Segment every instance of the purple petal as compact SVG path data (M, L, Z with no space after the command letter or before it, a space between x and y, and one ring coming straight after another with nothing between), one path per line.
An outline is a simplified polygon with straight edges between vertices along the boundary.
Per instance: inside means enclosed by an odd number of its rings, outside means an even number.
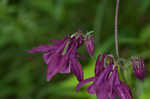
M68 40L65 40L58 48L57 50L56 48L56 53L62 54L64 50L64 47L65 49L67 42L68 44Z
M117 96L118 94L119 99L132 99L132 96L130 88L123 82L121 82L121 84L115 89Z
M99 55L97 58L95 69L95 76L99 76L101 73L102 72L103 72L105 68L104 65L104 60L106 56L106 54L101 54L103 55ZM101 56L101 60L100 61L100 56Z
M93 56L94 50L94 39L92 35L87 35L85 42L85 45L86 49L90 56Z
M103 71L99 77L98 76L95 82L96 87L97 86L101 86L101 84L107 80L109 75L112 70L112 66L107 66L104 71Z
M109 95L110 97L114 97L113 92L113 88L114 88L119 85L120 85L120 81L118 75L119 77L118 73L117 68L116 66L115 68L111 74L109 74L110 78L109 79L109 86L110 84L109 88L110 86L110 91Z
M111 87L112 89L112 87L120 85L120 82L118 73L117 66L115 66L115 68L110 76L109 80Z
M82 81L83 79L83 73L81 65L75 58L72 58L71 61L71 65L72 71L76 76L79 81Z
M109 99L116 99L116 94L114 90L113 91L111 97L110 95L111 98Z
M116 71L114 73L115 77L114 82L114 86L116 86L120 84L120 81L118 71L117 67L116 66L114 71Z
M110 65L109 67L108 65L105 69L97 79L95 82L96 94L98 98L99 99L108 99L108 97L111 99L113 99L114 98L113 91L114 84L116 83L115 80L117 76L116 75L117 71L116 67L115 69L112 73L112 66Z
M50 81L52 77L62 70L64 67L65 65L66 67L67 62L66 57L62 56L58 54L53 54L55 55L51 56L48 64L47 75L47 81Z
M108 99L109 97L110 90L109 85L109 83L107 82L103 82L101 85L96 87L96 95L98 99ZM110 97L110 99L111 99L111 98Z
M27 51L30 53L34 53L39 52L43 53L44 52L48 52L50 50L56 50L57 48L57 46L53 45L41 45L37 47Z
M50 56L53 54L49 53L44 53L43 56L43 58L46 64L48 64L50 59Z
M94 83L92 84L85 89L87 90L89 94L96 94L95 85Z
M95 78L93 77L91 78L89 78L85 80L83 80L80 82L79 83L76 88L77 93L78 92L82 86L92 81L94 81Z
M78 44L77 42L71 41L68 47L66 55L70 56L70 58L74 58L78 56L77 54Z
M101 73L102 72L103 72L106 67L111 65L112 67L114 63L113 62L113 57L109 56L105 54L101 54L103 55L99 55L97 58L95 70L95 76L99 76ZM109 59L109 64L106 63L106 60ZM100 58L101 56L101 60Z
M60 73L65 74L67 74L71 72L71 68L69 60L66 60L66 64L62 69L61 71L60 69Z
M70 66L68 66L66 65L61 71L60 69L60 73L65 74L67 74L71 72L71 70Z
M47 70L47 81L50 81L53 76L57 73L58 73L59 69L58 67L60 59L60 56L56 55L52 55L54 56L50 56L52 57L50 58Z

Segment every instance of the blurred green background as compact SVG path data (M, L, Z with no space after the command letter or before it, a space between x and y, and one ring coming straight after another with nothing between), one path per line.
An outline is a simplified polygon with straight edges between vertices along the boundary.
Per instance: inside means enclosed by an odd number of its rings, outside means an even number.
M86 91L84 86L77 94L75 91L75 89L77 82L76 78L71 74L63 75L59 74L54 77L51 82L46 82L46 73L45 73L47 66L44 62L41 54L30 54L25 51L41 44L50 44L49 38L60 39L67 35L72 33L79 28L85 32L92 30L96 31L94 32L96 46L95 55L105 52L106 53L115 55L114 40L114 22L115 4L115 0L48 0L0 0L0 66L0 99L67 99L96 99L96 95L89 95ZM150 0L120 0L119 19L119 44L120 56L124 58L128 59L132 56L143 56L145 63L147 72L147 76L144 82L137 80L134 76L132 72L132 65L125 69L126 84L127 82L132 89L133 95L136 99L149 99L150 95L150 80L149 76L150 70L150 30ZM80 48L79 53L84 56L88 57L88 60L82 61L80 60L83 65L83 69L85 73L85 78L93 76L95 60L90 58L85 51L84 46Z

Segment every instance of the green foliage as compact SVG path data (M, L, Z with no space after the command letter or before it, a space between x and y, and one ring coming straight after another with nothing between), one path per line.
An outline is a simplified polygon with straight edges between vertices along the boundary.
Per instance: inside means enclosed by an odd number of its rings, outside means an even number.
M95 57L100 53L106 53L115 55L114 40L114 17L115 1L101 0L0 0L0 66L0 99L47 99L96 99L96 95L91 95L87 93L85 88L88 84L84 87L77 93L75 92L75 88L78 82L74 76L70 74L68 75L63 75L59 74L54 77L51 82L46 82L46 73L45 73L47 66L43 62L41 54L28 54L26 50L38 45L52 43L48 41L51 38L60 39L66 35L70 34L76 30L81 29L86 32L91 30L95 30L94 37L95 35L96 44ZM150 81L149 76L150 70L149 66L150 62L150 50L149 52L150 44L150 17L149 9L150 7L150 0L137 0L126 0L121 2L119 16L119 46L120 56L128 59L133 55L137 56L141 56L144 58L147 69L147 77L145 81L141 82L134 77L131 66L127 67L124 72L126 81L131 87L134 94L135 99L147 99L150 95ZM88 57L88 60L82 61L83 67L85 74L85 79L94 75L94 71L95 59L88 56L86 52L84 47L82 47L79 52L82 55Z

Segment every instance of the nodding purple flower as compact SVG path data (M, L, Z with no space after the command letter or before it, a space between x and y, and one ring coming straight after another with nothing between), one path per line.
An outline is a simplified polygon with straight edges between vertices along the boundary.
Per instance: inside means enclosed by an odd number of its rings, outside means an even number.
M98 98L99 99L106 99L110 98L111 99L115 99L115 96L120 95L122 96L122 94L127 97L129 96L127 95L131 95L130 96L132 95L127 93L130 93L130 89L123 93L122 90L118 90L119 88L122 89L123 86L120 80L119 81L119 76L117 66L114 65L113 61L113 57L111 56L105 55L107 54L101 54L103 55L99 55L97 58L95 70L95 77L92 77L84 80L80 82L79 83L76 88L76 89L78 92L80 88L87 83L93 81L93 84L87 87L87 89L88 93L92 94L96 94ZM122 98L121 96L121 99L132 99L130 98ZM107 60L108 58L108 62L107 64ZM101 56L101 60L100 58ZM117 87L118 89L116 89Z
M47 73L47 81L50 81L52 77L58 73L70 73L71 70L75 75L79 81L82 81L83 79L83 75L82 68L80 62L76 59L79 58L83 58L77 53L77 49L83 44L84 39L82 34L80 33L82 32L76 32L71 36L67 36L62 40L52 40L50 41L57 43L54 45L50 45L52 44L46 45L41 45L37 47L27 51L30 53L34 53L39 52L43 53L43 58L46 64L48 64Z
M110 79L112 79L111 75L112 76L114 76L114 73L112 73L113 71L113 64L110 59L110 62L109 60L110 64L106 64L108 65L105 67L106 61L105 61L108 56L105 54L101 54L103 55L99 55L97 58L95 70L95 77L92 77L87 79L80 82L77 87L77 91L79 91L80 88L85 84L91 81L93 81L93 84L87 87L87 89L88 93L92 94L96 94L98 98L99 99L108 99L103 97L108 97L108 93L110 96L111 90L111 84ZM111 57L109 57L110 58L111 60ZM101 57L101 61L100 59Z
M94 40L93 35L89 34L85 35L85 45L86 49L90 56L93 56L94 52Z
M127 84L123 82L120 82L120 86L119 84L114 91L115 91L115 93L119 98L120 99L132 99L132 96L131 91Z
M144 62L141 57L137 57L139 58L132 58L132 62L133 68L134 73L137 78L143 81L145 76L146 76L146 74Z

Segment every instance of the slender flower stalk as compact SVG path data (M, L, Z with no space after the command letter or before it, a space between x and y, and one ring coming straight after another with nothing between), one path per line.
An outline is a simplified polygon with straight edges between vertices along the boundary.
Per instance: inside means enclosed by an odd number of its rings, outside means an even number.
M119 10L118 12L119 8L119 0L116 1L116 6L115 19L115 46L116 52L117 62L119 62L119 54L118 41L118 14Z

